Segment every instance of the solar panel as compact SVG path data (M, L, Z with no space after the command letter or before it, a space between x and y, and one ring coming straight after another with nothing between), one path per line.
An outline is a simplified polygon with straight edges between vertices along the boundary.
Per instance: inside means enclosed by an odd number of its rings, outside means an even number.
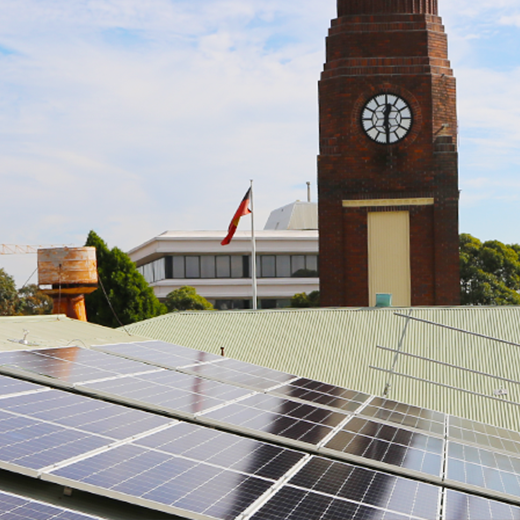
M2 410L24 416L83 431L108 437L115 440L128 438L159 427L171 423L171 419L94 399L58 390L50 390L39 394L22 395L3 399L0 404Z
M0 491L0 519L7 520L93 520L100 519L100 517L75 512L61 507L53 506L34 500L9 493Z
M145 371L150 372L157 369L152 367L114 356L109 357L105 354L77 347L9 352L0 353L0 367L20 369L30 373L38 374L57 379L66 383L74 384L112 377L116 375L136 373Z
M316 445L332 432L334 428L347 418L347 415L310 405L288 400L281 397L264 394L257 394L237 403L233 403L219 409L203 414L204 419L211 419L219 423L231 424L242 429L254 430L279 437L286 438Z
M439 515L441 488L436 486L344 463L331 461L321 457L312 457L310 461L270 500L256 513L252 516L252 520L303 520L374 519L383 520L412 519L437 520Z
M182 414L192 416L205 410L211 409L247 395L252 392L245 389L180 373L167 370L162 370L151 374L125 377L87 384L84 386L103 395L123 398L130 401L151 405L169 411L174 414Z
M96 492L179 515L183 510L221 519L234 519L263 494L283 475L304 457L303 453L223 432L219 432L197 425L181 423L150 436L85 459L48 473L44 478L56 483Z
M362 415L368 417L397 424L406 427L422 430L428 433L440 435L444 435L446 416L444 413L439 412L405 404L379 397L375 397L362 411Z
M275 480L280 478L303 457L304 453L289 449L284 449L267 443L193 424L181 423L174 428L159 432L139 440L135 444L172 454L190 458L198 461L202 461L235 470Z
M405 468L441 477L444 443L443 439L373 421L359 417L351 419L326 445L327 448Z
M290 399L297 399L310 402L317 405L325 406L348 412L354 412L371 397L367 394L345 389L340 387L304 378L301 378L290 383L274 389L270 392L279 395L284 396Z
M96 347L97 349L114 354L125 356L132 359L153 363L158 366L181 370L186 373L192 374L222 382L262 391L295 379L296 377L279 371L228 358L221 357L195 350L159 342L140 343Z
M183 510L223 518L235 518L253 501L273 484L270 480L236 472L217 466L195 461L132 445L126 445L58 470L45 478L56 483L69 483L81 489L82 485L102 493L108 490L114 498L132 497L136 503L174 514Z
M68 428L23 416L19 416L0 410L0 465L5 469L11 469L16 468L20 473L33 476L37 470L56 464L64 460L82 455L99 448L108 446L113 440L74 429Z
M174 368L195 364L216 361L221 361L225 358L208 353L172 344L159 341L142 342L106 345L95 347L98 350L106 352L136 360L144 361L155 363Z
M483 447L507 452L515 456L520 456L520 433L515 431L508 430L490 425L464 419L458 417L450 416L448 434L451 439L471 444L476 444Z
M489 499L452 490L447 490L446 494L443 519L448 520L454 519L461 520L516 520L520 519L520 507Z
M456 481L515 496L520 496L520 458L514 457L495 451L484 449L474 446L466 445L450 441L448 445L447 478Z
M43 391L47 389L40 385L16 379L6 376L0 376L0 398L11 395L18 394L26 392L39 391Z

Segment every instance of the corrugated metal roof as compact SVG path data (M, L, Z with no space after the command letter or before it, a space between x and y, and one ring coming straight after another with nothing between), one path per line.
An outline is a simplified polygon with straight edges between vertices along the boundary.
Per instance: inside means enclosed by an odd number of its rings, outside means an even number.
M377 395L382 395L390 374L370 367L391 369L395 353L376 348L378 345L397 350L406 322L405 318L397 316L396 312L473 332L491 336L520 344L520 307L460 307L455 308L372 309L335 309L174 313L132 325L127 328L133 333L219 354L223 346L226 356ZM409 321L402 345L403 352L438 361L443 365L408 356L399 356L394 371L411 377L393 375L389 398L516 430L520 423L520 406L505 401L520 402L520 364L520 347L501 343L417 321ZM508 394L497 399L493 392L504 388ZM505 381L474 372L480 372L512 380ZM473 372L453 368L445 364L465 367ZM466 390L449 389L449 385Z
M49 316L14 317L0 317L0 351L5 351L36 348L75 345L88 347L96 345L137 341L144 339L138 336L131 336L122 329L113 329L68 318L64 315L51 315ZM25 337L27 344L19 343Z

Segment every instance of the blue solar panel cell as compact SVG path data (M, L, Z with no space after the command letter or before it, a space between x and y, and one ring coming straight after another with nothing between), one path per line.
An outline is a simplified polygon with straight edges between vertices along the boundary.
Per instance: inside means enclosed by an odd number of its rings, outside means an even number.
M383 421L390 422L403 427L409 427L420 430L436 435L444 435L446 415L442 413L382 398L376 397L361 411L363 416Z
M400 513L394 510L382 509L364 504L302 489L287 485L261 508L257 513L252 516L251 520L341 520L345 519L352 520L436 520L437 504L431 503L433 510L425 516L419 516L409 513Z
M358 392L356 392L306 379L301 379L293 383L277 388L271 392L291 399L298 399L310 402L314 404L326 406L348 412L354 412L371 396Z
M220 356L176 345L159 341L151 341L149 342L143 342L120 344L98 346L97 349L118 355L173 367L177 367L222 360L224 359Z
M295 377L265 368L234 361L235 360L226 359L220 362L195 366L188 368L181 369L185 372L199 375L203 377L262 391L270 389L293 379Z
M107 377L108 373L97 368L75 364L73 357L67 361L50 358L41 354L42 351L24 351L22 352L14 352L0 353L0 367L12 368L24 370L30 374L42 375L66 382L70 383L74 383L96 378Z
M204 417L241 427L312 444L317 444L333 431L332 428L338 425L346 416L342 414L325 409L272 396L259 394L237 403L231 404L220 409L207 413Z
M80 513L63 508L42 503L42 502L4 492L0 492L0 520L95 520L100 518L98 517Z
M1 420L0 427L3 431L0 437L0 461L16 464L25 468L40 469L83 454L89 451L108 445L111 441L108 439L65 428L55 425L20 417L15 417L8 420L9 432L4 429Z
M447 478L453 480L469 484L491 490L509 494L515 496L520 496L520 458L514 457L502 453L449 441L448 449Z
M122 345L101 346L97 348L106 352L146 362L173 369L182 368L183 372L219 381L262 391L294 379L294 376L275 370L263 367L186 348L160 342L147 342Z
M136 435L170 423L170 419L98 400L57 390L52 390L42 393L9 397L2 400L0 405L2 409L64 426L68 426L88 432L105 436L115 439L122 439Z
M440 495L440 488L435 486L340 462L336 462L320 457L314 457L289 481L290 485L323 494L327 496L349 500L362 504L404 515L408 514L415 518L436 519Z
M10 367L23 370L28 372L53 378L71 384L82 383L112 377L116 375L155 371L156 368L140 363L77 347L67 347L65 348L0 353L0 366Z
M183 509L193 512L215 515L218 510L220 515L214 517L224 520L234 518L273 485L272 480L245 474L214 465L169 455L169 454L132 445L126 445L72 464L53 472L56 480L63 478L74 481L78 484L83 483L151 501L167 506Z
M21 393L42 390L42 391L47 389L40 385L16 379L6 376L0 376L0 396L4 396Z
M359 417L351 420L327 443L326 447L338 451L371 459L437 476L440 476L442 466L444 441L442 439L364 419Z
M67 348L46 349L38 352L43 356L68 362L72 362L75 365L81 365L87 367L94 367L119 374L131 374L142 371L143 369L153 370L153 367L148 367L141 363L113 356L109 358L109 355L96 351L78 347L65 347Z
M451 439L466 443L478 445L484 448L506 452L513 456L520 457L520 433L513 431L464 419L457 417L450 416L448 434Z
M165 408L176 411L194 414L221 405L229 400L236 399L248 394L248 390L188 375L165 370L146 375L123 377L116 379L88 384L88 388L121 397Z
M262 442L188 423L180 423L174 427L143 438L134 443L175 455L181 455L198 461L202 461L249 474L269 478L275 480L279 479L303 457L303 453L288 449L282 448Z
M443 520L516 520L520 519L520 507L489 499L452 490L447 490L444 509Z

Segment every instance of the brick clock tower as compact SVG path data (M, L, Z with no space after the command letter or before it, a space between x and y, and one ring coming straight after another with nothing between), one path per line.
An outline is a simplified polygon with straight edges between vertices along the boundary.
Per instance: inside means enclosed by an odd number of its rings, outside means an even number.
M323 306L374 306L378 294L392 294L392 305L400 306L457 305L459 300L458 205L458 178L456 85L447 54L447 39L437 7L437 0L338 0L338 18L333 20L327 41L327 59L319 86L320 114L320 151L318 166L321 301Z

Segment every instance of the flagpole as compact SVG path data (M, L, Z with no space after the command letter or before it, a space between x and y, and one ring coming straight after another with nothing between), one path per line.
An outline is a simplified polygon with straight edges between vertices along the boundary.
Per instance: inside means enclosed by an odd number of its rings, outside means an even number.
M250 182L251 192L251 229L252 251L252 263L251 261L252 269L252 306L253 310L257 310L257 285L256 262L256 245L254 225L254 218L253 185L253 181L251 178Z

